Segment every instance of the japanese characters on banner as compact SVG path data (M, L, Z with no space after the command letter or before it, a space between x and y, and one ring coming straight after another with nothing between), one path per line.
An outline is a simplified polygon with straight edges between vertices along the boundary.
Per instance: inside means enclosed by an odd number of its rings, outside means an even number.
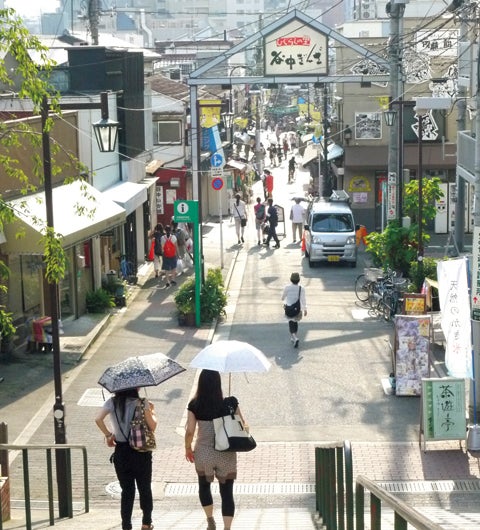
M422 380L422 401L423 427L424 441L431 440L460 440L465 439L466 435L465 388L465 380L454 378L431 378Z
M466 259L460 259L437 262L437 273L439 288L439 301L442 314L441 325L446 340L445 363L450 375L456 377L473 378L472 362L471 326L470 321L470 307L468 289Z
M264 40L265 60L265 75L297 74L307 74L326 75L328 71L328 40L326 35L313 28L306 26L302 21L294 20L266 36Z

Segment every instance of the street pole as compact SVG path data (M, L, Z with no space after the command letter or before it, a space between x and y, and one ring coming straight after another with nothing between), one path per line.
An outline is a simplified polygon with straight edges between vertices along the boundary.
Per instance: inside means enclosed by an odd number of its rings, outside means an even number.
M423 115L421 110L418 115L418 202L418 247L417 251L418 273L418 277L422 277L424 266L423 261L424 257L423 240Z
M328 85L324 82L323 91L323 164L322 177L321 179L319 174L319 197L328 198L331 194L331 187L329 179L328 162ZM319 172L322 166L319 164Z
M476 112L475 119L475 135L476 133L474 170L475 176L473 221L474 219L474 234L477 238L474 237L473 246L478 245L478 233L480 225L480 112ZM480 320L471 319L472 326L474 379L473 385L478 390L480 386ZM470 393L470 418L472 424L477 424L479 419L471 413L479 410L480 402L478 401L479 391ZM476 70L474 70L477 80L477 86L480 86L478 82L480 78L480 47L477 59ZM478 110L480 103L480 93L477 89L475 100ZM477 262L477 271L480 265ZM474 398L477 402L472 402Z
M60 316L58 280L49 280L48 284L52 337L52 345L55 401L53 408L55 444L66 444L65 406L63 400L59 332L59 322ZM100 109L103 117L99 122L92 124L97 142L101 152L114 152L118 130L118 122L109 119L107 92L101 92L100 97L100 103L71 103L59 104L60 110L85 110ZM47 125L49 114L49 105L48 98L45 94L42 101L41 109L42 147L47 231L50 237L55 236L53 201L52 167L49 131ZM73 517L72 490L70 477L71 473L70 451L63 449L55 449L59 513L60 517Z
M389 134L388 165L388 186L394 187L395 204L389 206L394 208L393 215L387 207L387 221L397 219L402 223L403 195L403 108L402 104L403 96L403 89L402 64L400 58L401 51L400 38L403 32L403 16L405 8L405 4L409 0L397 0L394 2L388 2L389 8L386 12L390 18L390 36L388 49L388 53L390 72L390 102L399 104L399 114L398 127L390 127ZM387 196L392 195L388 192Z
M63 400L59 334L59 324L58 281L49 281L48 287L49 291L52 340L55 402L53 407L54 425L54 436L55 444L66 444L65 407ZM48 99L44 95L41 112L43 161L45 196L47 227L53 234L54 226L52 182L50 136L46 127L49 109ZM59 517L72 517L72 498L71 481L67 479L70 474L70 462L68 450L55 450L59 513Z
M464 212L466 208L465 191L465 181L460 175L457 167L456 180L456 196L454 225L448 227L448 233L453 229L453 235L458 251L462 252L464 248L465 218ZM460 10L460 31L458 45L458 77L469 77L473 70L470 63L461 57L463 50L460 46L460 43L467 43L468 27L465 13ZM466 102L467 90L463 84L459 83L457 88L458 92L457 97L457 131L464 131L466 128L466 110L467 106Z

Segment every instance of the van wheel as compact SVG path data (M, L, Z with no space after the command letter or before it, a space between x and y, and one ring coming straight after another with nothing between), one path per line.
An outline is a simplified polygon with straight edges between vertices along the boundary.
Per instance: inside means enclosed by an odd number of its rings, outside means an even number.
M310 256L308 256L308 263L310 268L312 268L316 265L315 264L310 258Z

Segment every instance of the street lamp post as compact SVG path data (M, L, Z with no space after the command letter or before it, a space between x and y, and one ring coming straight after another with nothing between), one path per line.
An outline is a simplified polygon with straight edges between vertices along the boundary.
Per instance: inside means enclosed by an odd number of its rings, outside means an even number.
M54 438L56 444L66 444L65 408L63 400L59 334L59 320L60 316L59 303L58 281L49 281L50 311L51 315L52 343L55 400L53 408L54 424ZM62 110L102 109L102 119L93 125L100 152L114 151L118 132L118 123L108 119L108 94L103 92L100 103L59 104ZM46 212L47 230L54 234L53 194L52 189L52 169L49 131L47 127L47 122L49 114L49 104L46 96L42 100L41 115L43 164ZM59 512L60 517L72 517L72 492L68 485L72 483L67 479L70 468L69 456L67 450L56 450L56 466Z

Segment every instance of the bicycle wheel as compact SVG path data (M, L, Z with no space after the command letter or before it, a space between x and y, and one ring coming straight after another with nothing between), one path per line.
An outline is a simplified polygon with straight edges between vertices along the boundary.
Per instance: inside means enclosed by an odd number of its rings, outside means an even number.
M371 309L376 310L378 307L379 302L382 298L380 292L381 287L378 282L374 281L373 281L369 283L368 288L368 302L371 308Z
M394 296L390 293L386 292L388 293L385 293L382 300L383 310L383 316L386 321L390 321L392 318L394 314L394 309L395 303Z
M365 274L361 274L356 278L355 283L355 293L358 300L362 302L368 302L369 293L368 286L369 282L366 277Z

